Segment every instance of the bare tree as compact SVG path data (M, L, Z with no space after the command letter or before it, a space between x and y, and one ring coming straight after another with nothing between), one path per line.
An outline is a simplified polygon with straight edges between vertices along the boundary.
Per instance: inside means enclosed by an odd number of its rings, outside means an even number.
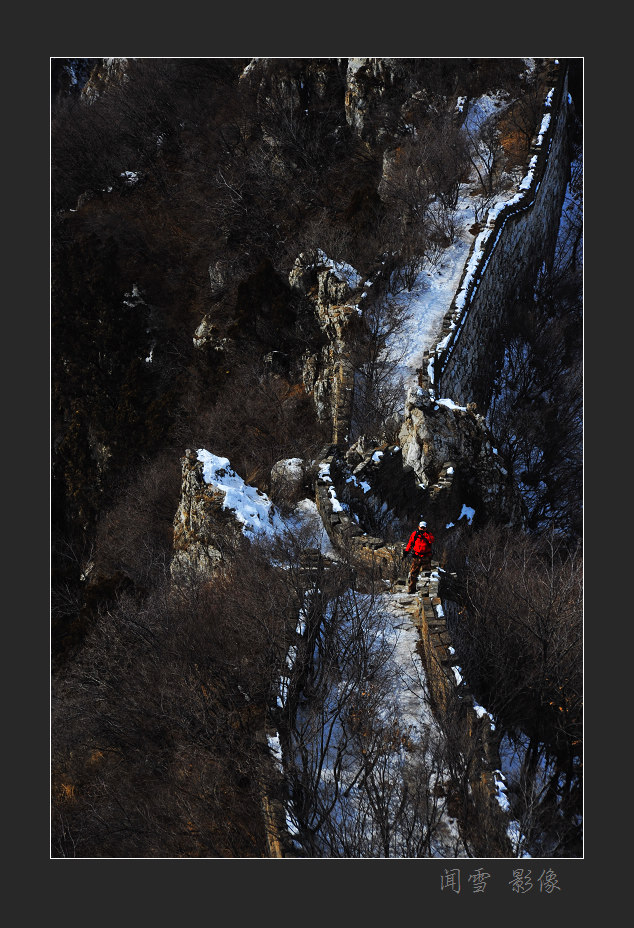
M568 272L572 275L576 274L582 266L583 216L583 154L582 147L579 143L575 148L571 165L571 174L568 186L567 195L563 205L554 264L555 273L560 276Z
M490 204L498 188L500 178L499 173L503 152L496 117L490 117L474 128L465 130L468 142L468 159L478 178L480 185L480 202L476 214L476 221L480 221L485 211Z
M517 304L506 332L503 361L495 381L487 419L498 448L520 487L526 509L527 525L533 529L542 529L553 524L579 537L581 533L583 394L582 386L581 317L582 301L581 278L578 270L572 273L569 266L560 273L557 268L541 275L532 300Z
M544 110L546 91L540 78L539 71L535 71L525 81L517 100L513 102L509 109L508 122L516 131L523 142L525 151L528 152L539 127Z
M300 844L309 857L432 857L446 842L442 821L447 806L440 786L445 774L443 746L431 729L419 726L415 732L405 723L397 700L398 687L404 685L403 671L392 659L393 641L386 635L388 620L382 600L371 594L359 594L346 584L345 574L327 597L318 587L307 598L310 620L295 698L284 713L285 772Z
M450 114L445 114L427 122L421 130L418 145L421 165L439 201L447 212L454 210L457 205L461 183L464 181L469 162L469 148L463 131L455 122Z
M380 438L384 425L400 408L403 402L404 386L399 371L399 366L406 352L403 335L409 316L409 306L405 295L389 295L370 299L363 304L362 323L358 338L352 348L355 371L355 387L353 400L352 431L355 436L362 434Z
M379 194L394 217L395 222L400 228L400 234L416 243L418 251L423 255L428 232L427 228L428 210L435 194L429 177L422 167L420 151L415 143L407 143L384 158L384 169L379 188Z
M128 593L102 613L73 664L54 685L52 725L53 856L113 857L265 857L265 839L261 815L261 786L270 780L268 755L261 739L267 707L290 639L284 600L285 588L276 580L277 574L253 547L245 546L213 584L202 579L175 590L160 585L143 601ZM246 591L243 578L250 577Z
M573 842L579 830L582 727L582 564L580 552L570 548L565 537L553 533L540 538L489 527L464 543L462 572L464 608L451 631L464 675L480 701L491 712L499 732L522 744L520 768L512 811L518 820L534 819L534 804L539 806L540 843L553 847L553 835L560 834L563 815L567 840ZM565 853L565 847L557 845L556 854Z

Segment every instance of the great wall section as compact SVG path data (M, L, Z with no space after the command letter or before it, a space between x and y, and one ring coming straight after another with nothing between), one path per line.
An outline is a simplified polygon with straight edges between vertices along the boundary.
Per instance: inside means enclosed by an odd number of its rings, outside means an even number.
M491 335L502 322L505 306L525 288L527 280L532 282L541 265L552 261L560 216L570 169L568 134L569 128L568 74L562 70L546 99L541 127L532 147L528 174L519 193L491 220L475 240L461 283L443 323L444 336L423 361L423 376L437 396L449 396L462 405L474 401L485 407L488 399L486 385L491 380Z
M312 465L311 478L317 510L333 548L367 568L396 597L405 591L403 543L382 529L390 518L402 533L423 512L432 525L455 525L476 484L489 485L490 499L483 501L509 519L515 518L513 495L485 437L484 421L477 409L485 409L495 364L498 333L504 321L505 308L533 283L540 268L552 261L562 207L570 173L568 76L565 67L556 67L529 157L528 171L517 192L501 208L492 210L473 242L460 283L444 319L439 340L424 353L418 373L418 388L409 390L398 443L348 445L355 375L346 348L346 326L354 325L357 314L345 301L349 291L330 270L307 271L299 258L289 283L314 295L324 329L329 331L327 363L332 382L319 381L318 365L309 358L304 373L305 387L322 406L332 425L331 440ZM443 570L443 550L435 551L432 570L420 574L416 593L402 607L420 637L418 650L434 703L440 711L450 703L459 704L465 733L478 745L478 758L471 772L471 788L488 798L494 817L502 815L496 800L496 774L500 766L496 736L486 713L477 712L467 684L454 672L458 661L451 639L451 624L459 614L459 579ZM262 806L270 857L296 857L281 801L263 792ZM434 447L434 429L438 438L435 465L424 475L419 458L421 446ZM274 720L269 720L265 735L279 744ZM201 470L192 452L186 452L191 459L184 471ZM472 473L465 473L465 462L472 458ZM473 448L478 447L479 462L473 465ZM431 435L421 439L421 422ZM308 554L305 570L315 569ZM501 849L500 856L511 856L509 847Z
M457 291L443 321L441 339L423 355L418 381L426 404L447 396L473 417L478 406L485 409L495 356L496 333L504 318L505 307L534 281L540 267L552 261L561 211L570 172L568 74L562 67L544 103L543 119L530 151L529 171L517 195L490 217L474 241ZM462 499L454 461L444 461L434 483L425 487L397 444L350 451L345 448L354 383L344 351L339 352L333 415L333 443L322 451L315 474L315 500L325 528L336 551L351 551L397 594L405 589L402 543L389 541L362 528L363 519L355 517L371 499L370 513L383 507L410 522L422 511L438 524L456 517ZM453 670L458 663L449 628L459 612L456 576L445 573L439 560L432 561L432 570L420 574L415 596L404 607L419 635L419 652L436 710L441 711L453 700L460 707L465 733L479 746L478 759L472 771L471 788L487 797L494 818L502 815L495 799L500 762L496 735L486 713L478 712L467 683ZM295 856L284 823L284 809L266 798L263 807L267 824L269 853L273 857ZM418 406L420 397L408 397L410 408ZM501 848L501 856L513 856L509 845Z

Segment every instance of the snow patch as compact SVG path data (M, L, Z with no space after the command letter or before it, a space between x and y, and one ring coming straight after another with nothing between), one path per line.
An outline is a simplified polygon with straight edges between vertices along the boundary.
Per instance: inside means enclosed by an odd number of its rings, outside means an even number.
M475 510L468 506L463 504L460 516L459 517L459 521L464 517L471 526L475 514Z
M197 454L198 459L203 465L203 476L206 483L213 486L224 493L223 509L230 509L235 513L235 517L243 526L243 533L255 534L262 533L270 535L283 533L285 526L284 522L274 508L271 500L255 487L248 485L233 469L228 458L217 456L203 449L198 449Z
M317 257L319 264L330 270L340 279L344 281L354 290L362 284L362 277L350 264L329 258L322 250L318 250ZM364 283L367 287L368 282Z

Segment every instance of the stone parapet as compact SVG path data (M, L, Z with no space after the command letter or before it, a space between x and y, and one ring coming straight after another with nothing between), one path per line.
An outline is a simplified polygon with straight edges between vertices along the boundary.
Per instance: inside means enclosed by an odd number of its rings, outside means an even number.
M363 529L349 507L344 507L338 495L337 487L340 479L341 456L337 447L333 445L322 452L317 462L318 467L315 482L315 495L316 505L327 533L334 547L339 551L376 569L381 577L389 578L397 575L402 553L402 543L388 544L383 538L370 534Z
M497 737L488 714L476 711L472 694L460 674L455 672L459 661L454 649L443 606L442 588L447 584L452 588L457 582L457 576L438 569L437 562L432 562L432 571L418 580L418 605L415 621L420 633L421 655L432 699L432 708L438 716L448 715L458 700L459 713L464 735L476 746L475 761L470 778L471 789L482 796L489 804L493 815L500 823L499 834L503 835L505 831L503 812L497 801L497 783L495 774L500 767ZM507 856L512 856L509 843ZM503 844L507 839L501 838Z
M404 541L387 540L380 528L381 516L400 531L402 539L408 536L413 525L423 516L432 526L444 526L459 515L461 502L460 485L452 461L442 467L435 483L423 486L412 468L404 464L399 446L384 445L362 449L362 453L355 447L344 456L340 448L333 444L323 449L316 462L315 491L316 504L327 533L334 547L373 567L384 578L394 580L398 574L404 554Z
M562 67L555 83L545 102L542 126L532 147L529 171L517 194L503 209L496 211L484 230L475 239L460 285L442 324L442 337L423 363L423 377L438 396L452 397L457 403L464 404L474 401L484 409L488 403L488 390L495 361L497 333L508 308L534 279L540 267L552 261L562 205L570 172L568 97L566 69Z

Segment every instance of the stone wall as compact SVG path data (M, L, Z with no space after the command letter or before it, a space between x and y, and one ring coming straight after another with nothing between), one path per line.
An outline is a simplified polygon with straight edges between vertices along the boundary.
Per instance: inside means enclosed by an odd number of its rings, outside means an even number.
M359 560L374 568L381 577L390 578L397 576L401 557L402 548L401 544L387 544L384 538L368 534L361 526L357 518L340 502L342 460L338 447L333 445L323 450L317 461L318 468L315 480L315 499L318 510L327 533L335 549L343 554L347 554L354 560Z
M448 399L433 400L433 390L416 387L408 391L403 422L399 435L399 440L406 466L410 466L429 490L450 472L453 490L452 495L428 492L422 510L432 516L437 526L458 519L461 505L465 503L478 511L478 519L517 523L521 518L521 499L511 475L507 472L494 447L483 416L478 413L473 402L463 407Z
M316 463L315 488L316 504L326 531L335 549L372 568L381 577L394 582L402 570L405 541L420 518L424 517L431 526L444 526L452 519L458 518L461 503L460 488L451 462L446 463L434 484L422 487L412 468L403 465L400 447L385 445L370 449L354 467L350 466L339 447L333 444L322 451ZM376 508L381 505L386 508L391 506L386 515L393 537L395 527L403 532L400 540L388 540L379 529L369 533L361 526L376 523Z
M470 788L489 806L491 822L499 847L499 856L512 856L511 846L506 835L507 818L497 800L500 760L498 742L489 715L476 711L472 694L462 679L453 674L458 661L452 645L442 595L443 584L455 582L455 575L432 571L430 579L418 587L418 613L415 619L420 635L420 653L431 694L433 712L440 718L448 716L461 726L461 732L471 746L473 761L470 772Z
M423 371L431 370L430 385L438 397L450 397L462 406L474 401L482 408L486 408L489 398L488 393L496 361L496 338L506 313L527 285L532 286L539 268L552 260L562 205L570 173L569 130L569 102L567 74L563 66L545 104L543 125L533 145L529 171L522 190L496 215L490 219L487 227L477 237L459 289L443 322L443 337L423 361Z
M359 516L361 522L380 534L384 523L397 526L402 521L407 525L419 519L425 508L427 494L413 468L404 463L402 450L399 446L386 443L366 446L365 441L361 439L345 453L344 459L347 470L341 493L342 500L350 505Z

